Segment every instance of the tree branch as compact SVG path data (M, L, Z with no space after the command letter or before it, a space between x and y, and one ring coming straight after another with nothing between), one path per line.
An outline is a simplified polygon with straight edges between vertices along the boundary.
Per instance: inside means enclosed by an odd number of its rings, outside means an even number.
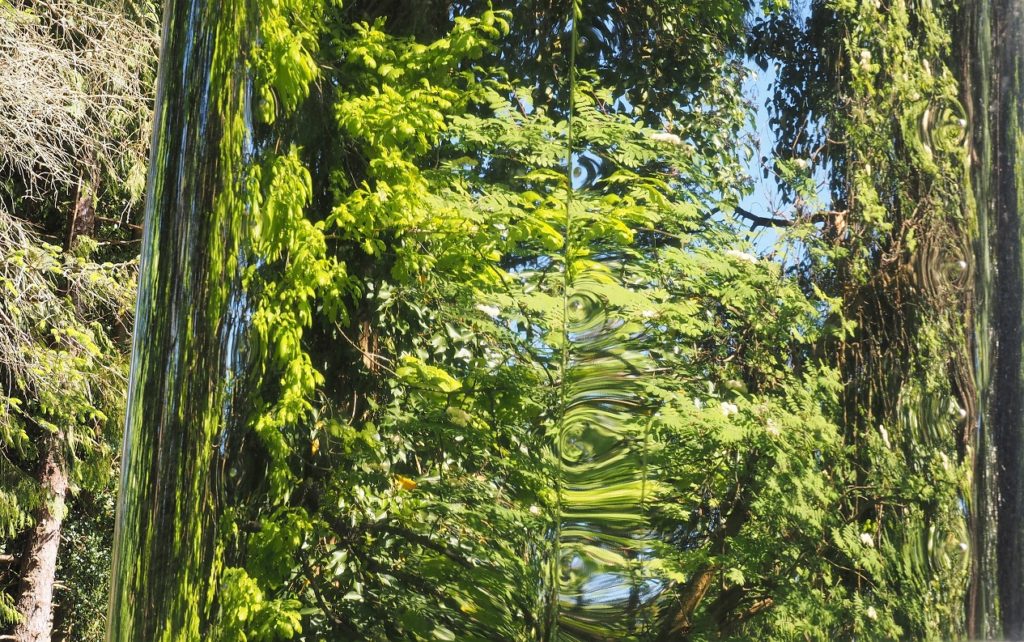
M735 206L733 211L737 215L751 222L752 230L761 227L790 227L804 223L828 223L845 216L849 210L838 211L830 210L822 210L811 215L793 219L769 216L761 216L739 206Z

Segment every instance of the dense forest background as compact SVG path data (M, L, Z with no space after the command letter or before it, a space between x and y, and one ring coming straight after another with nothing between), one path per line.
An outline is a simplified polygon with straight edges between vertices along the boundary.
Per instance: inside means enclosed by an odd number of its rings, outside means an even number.
M553 2L255 0L247 4L261 37L239 56L253 79L247 247L255 259L242 270L255 340L248 460L225 464L232 491L219 523L214 589L194 599L215 640L507 640L566 639L947 639L986 634L970 534L977 395L971 352L975 224L966 169L970 140L953 44L960 9L951 3L902 0L750 3L738 0ZM158 51L159 5L121 0L0 0L0 608L0 620L16 640L103 640ZM628 480L586 466L580 424L611 423L636 455ZM550 542L579 547L578 559L636 574L629 594L602 611L585 602L594 569L562 565ZM608 545L620 531L575 543L566 514L587 515L629 506L632 557Z

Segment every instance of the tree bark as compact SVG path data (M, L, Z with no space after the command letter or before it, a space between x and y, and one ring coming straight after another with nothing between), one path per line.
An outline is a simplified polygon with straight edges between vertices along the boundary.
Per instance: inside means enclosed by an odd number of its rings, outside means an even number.
M707 593L718 570L716 566L708 564L701 568L679 591L678 605L675 609L673 616L667 622L667 626L663 632L662 639L668 639L684 637L691 629L691 618L699 605Z
M57 453L58 448L53 437L45 441L40 477L45 500L26 546L22 566L21 580L17 609L23 620L14 627L13 638L18 642L47 642L51 641L53 606L53 587L60 541L61 528L65 512L65 501L68 489L68 476L64 465Z

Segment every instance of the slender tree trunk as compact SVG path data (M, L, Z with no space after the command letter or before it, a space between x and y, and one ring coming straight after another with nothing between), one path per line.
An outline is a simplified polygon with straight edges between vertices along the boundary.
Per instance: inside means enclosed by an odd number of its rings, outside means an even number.
M49 642L51 638L53 607L53 591L61 529L65 511L65 501L68 488L68 475L59 455L55 437L45 440L40 477L45 500L26 546L23 558L19 599L16 607L23 619L14 629L14 639L18 642Z

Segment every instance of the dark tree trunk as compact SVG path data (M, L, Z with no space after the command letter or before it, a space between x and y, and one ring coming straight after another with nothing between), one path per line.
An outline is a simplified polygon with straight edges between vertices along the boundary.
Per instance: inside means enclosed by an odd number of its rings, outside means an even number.
M995 146L994 179L996 276L994 310L994 338L998 347L993 380L991 416L997 467L998 511L996 528L999 608L1003 637L1014 640L1024 639L1024 531L1024 478L1024 403L1021 398L1024 393L1024 330L1024 301L1021 293L1024 275L1021 198L1021 165L1024 148L1019 135L1024 121L1022 63L1024 52L1020 39L1024 31L1024 10L1018 0L992 0L993 101L989 106L993 117Z

